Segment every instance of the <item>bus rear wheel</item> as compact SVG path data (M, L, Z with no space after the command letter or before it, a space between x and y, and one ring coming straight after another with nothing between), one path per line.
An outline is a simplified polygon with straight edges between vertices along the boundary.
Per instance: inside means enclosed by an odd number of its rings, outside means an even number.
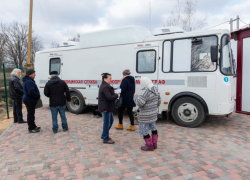
M205 119L206 116L204 108L202 104L197 99L190 97L183 97L176 100L173 105L171 113L173 118L175 122L181 126L188 127L196 127L200 125Z
M78 114L84 112L84 110L85 110L87 106L86 107L85 102L81 95L75 92L71 92L70 97L71 95L71 102L69 103L67 103L67 107L70 112L76 114Z

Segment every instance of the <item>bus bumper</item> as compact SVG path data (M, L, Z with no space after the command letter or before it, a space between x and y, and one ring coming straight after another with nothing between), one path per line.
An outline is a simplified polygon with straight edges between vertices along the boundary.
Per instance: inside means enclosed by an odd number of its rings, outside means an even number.
M231 103L222 103L218 104L218 114L225 115L231 114L234 110L235 108L235 102L234 101Z

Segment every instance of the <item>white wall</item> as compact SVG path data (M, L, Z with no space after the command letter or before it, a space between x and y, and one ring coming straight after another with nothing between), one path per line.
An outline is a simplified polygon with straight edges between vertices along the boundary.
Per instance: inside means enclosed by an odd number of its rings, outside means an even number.
M249 49L250 45L250 38L247 38L243 39L243 64L242 81L242 111L245 111L250 112L250 69L250 53Z

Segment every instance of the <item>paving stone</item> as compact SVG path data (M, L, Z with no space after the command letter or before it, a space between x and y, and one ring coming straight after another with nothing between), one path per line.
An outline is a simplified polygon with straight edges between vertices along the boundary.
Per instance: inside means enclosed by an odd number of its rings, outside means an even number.
M249 129L250 125L250 117L245 115L237 114L233 113L230 117L216 116L208 116L204 122L197 128L187 128L176 125L172 120L168 121L162 120L157 121L159 136L158 149L152 152L142 152L139 147L144 144L143 139L138 134L138 125L136 125L136 131L132 132L124 130L118 131L112 127L110 131L110 136L117 142L112 145L103 144L100 137L102 130L102 118L94 118L91 113L77 115L66 112L69 126L69 132L63 132L60 126L58 134L53 134L51 128L51 115L48 107L44 107L36 110L36 124L42 127L41 132L36 134L31 134L27 132L27 125L21 124L14 124L0 139L0 179L6 179L11 180L15 179L24 180L28 177L40 180L51 179L64 179L68 180L75 179L98 179L102 180L119 179L190 179L198 180L207 179L227 180L232 179L244 179L248 180L250 176L250 133ZM124 116L124 127L129 126L129 120L127 116ZM114 119L114 124L119 123L116 113Z

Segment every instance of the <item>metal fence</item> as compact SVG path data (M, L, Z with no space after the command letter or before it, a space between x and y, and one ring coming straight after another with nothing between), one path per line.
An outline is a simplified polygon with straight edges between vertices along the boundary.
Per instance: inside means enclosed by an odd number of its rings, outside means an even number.
M0 120L5 119L13 118L13 102L9 95L9 79L11 75L11 73L14 68L18 68L21 69L22 73L22 77L24 75L24 71L25 71L24 67L19 67L3 63L1 64L0 65ZM22 81L21 82L22 84Z

